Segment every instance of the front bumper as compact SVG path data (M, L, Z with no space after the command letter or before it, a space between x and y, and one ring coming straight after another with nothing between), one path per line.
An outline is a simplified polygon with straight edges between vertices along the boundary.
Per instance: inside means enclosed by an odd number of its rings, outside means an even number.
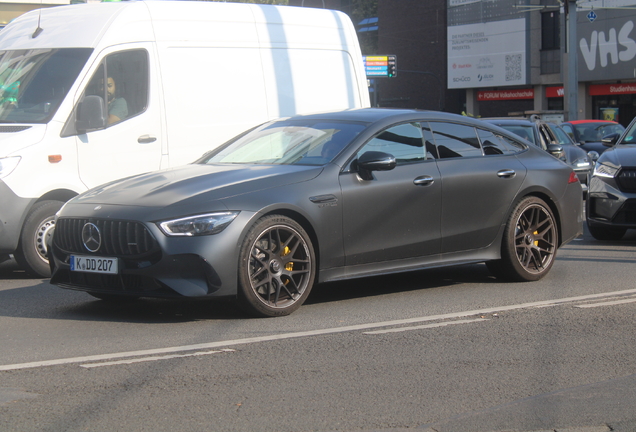
M636 228L636 193L622 192L614 181L607 182L597 177L592 177L590 181L590 187L588 195L586 212L588 224L599 226L629 228Z
M62 288L84 291L99 294L112 294L125 296L177 298L184 297L236 297L239 247L245 221L249 216L245 214L238 216L223 232L214 235L195 237L167 237L152 223L133 222L138 225L143 225L156 241L140 253L123 253L121 247L118 253L109 253L106 249L91 253L84 248L80 242L64 242L61 238L64 234L61 228L62 224L58 221L50 250L50 261L52 272L51 283ZM117 258L119 270L118 274L105 274L70 271L70 255L109 257Z
M24 198L19 197L8 187L4 181L0 180L0 214L0 254L11 254L16 250L24 221L28 211L32 206L36 199Z

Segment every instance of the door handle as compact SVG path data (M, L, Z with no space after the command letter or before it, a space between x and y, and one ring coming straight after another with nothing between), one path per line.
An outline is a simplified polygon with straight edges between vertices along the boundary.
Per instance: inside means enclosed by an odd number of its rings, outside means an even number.
M426 186L430 185L434 183L434 181L433 177L427 175L425 176L418 177L414 179L413 183L418 186Z
M143 135L138 138L138 143L140 143L142 144L155 142L158 139L154 136L153 136L146 134L147 135Z
M510 169L505 169L497 172L497 176L501 178L511 178L515 176L516 174L516 172L514 170Z

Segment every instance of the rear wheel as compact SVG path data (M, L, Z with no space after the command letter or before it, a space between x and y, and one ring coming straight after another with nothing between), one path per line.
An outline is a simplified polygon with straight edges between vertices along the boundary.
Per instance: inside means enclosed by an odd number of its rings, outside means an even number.
M627 230L623 228L607 227L595 226L588 223L588 228L591 234L594 238L598 240L613 241L619 240L623 237Z
M314 283L316 270L315 255L311 241L304 229L296 221L284 216L274 215L261 218L249 231L241 247L239 260L238 291L239 306L249 314L261 317L271 317L288 315L300 307L307 297Z
M55 215L64 203L60 201L49 200L36 203L33 207L25 220L18 247L14 255L17 262L27 273L37 277L49 277L51 275L47 253L47 245L50 240L53 233L55 221Z
M519 202L511 214L507 223L502 241L501 259L487 263L488 267L496 276L515 281L531 281L538 280L547 274L554 262L558 244L558 230L552 212L543 200L535 197L526 197Z

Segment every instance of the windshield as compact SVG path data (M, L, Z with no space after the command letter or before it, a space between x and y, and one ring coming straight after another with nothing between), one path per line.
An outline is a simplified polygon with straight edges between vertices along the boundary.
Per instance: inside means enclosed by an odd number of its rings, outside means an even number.
M534 138L533 128L532 126L514 125L503 124L497 125L508 131L529 141L533 144L537 145Z
M580 141L589 142L600 142L602 138L610 134L615 133L621 134L625 129L621 124L612 124L596 123L583 123L574 125L580 138Z
M343 149L365 128L364 124L323 121L293 121L285 120L266 124L240 137L200 162L205 163L260 164L295 165L323 165L329 163Z
M623 144L635 144L636 142L636 122L632 122L632 123L628 131L623 138L620 143Z
M71 48L67 49L45 49L0 51L0 123L46 123L54 114L68 92L91 53L93 49L87 48Z
M572 145L574 144L572 140L568 134L559 126L558 125L549 123L548 126L552 131L557 139L557 143L561 145Z

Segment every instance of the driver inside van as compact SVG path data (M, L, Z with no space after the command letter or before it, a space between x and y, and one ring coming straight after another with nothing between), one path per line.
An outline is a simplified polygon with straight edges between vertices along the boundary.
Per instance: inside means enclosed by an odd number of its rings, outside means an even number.
M126 101L124 98L116 96L116 84L114 78L109 76L107 80L108 111L108 125L124 120L128 114L128 106Z

